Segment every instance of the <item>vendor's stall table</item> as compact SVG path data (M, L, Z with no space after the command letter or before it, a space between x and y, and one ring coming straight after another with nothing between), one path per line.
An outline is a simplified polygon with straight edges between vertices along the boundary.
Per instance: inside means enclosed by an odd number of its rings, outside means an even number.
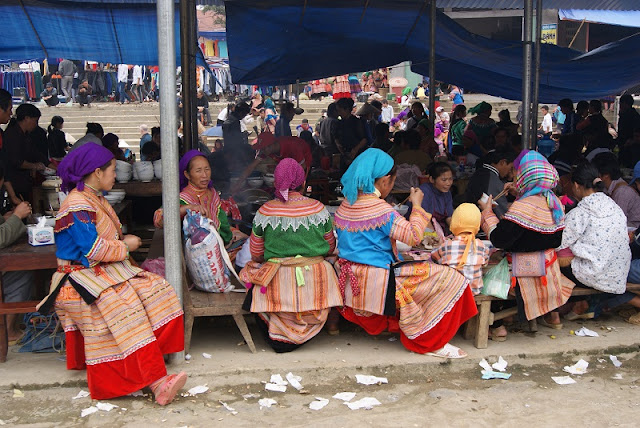
M143 197L160 196L162 195L162 181L158 180L153 180L149 182L131 181L127 183L116 183L113 188L116 189L121 189L125 190L127 196Z

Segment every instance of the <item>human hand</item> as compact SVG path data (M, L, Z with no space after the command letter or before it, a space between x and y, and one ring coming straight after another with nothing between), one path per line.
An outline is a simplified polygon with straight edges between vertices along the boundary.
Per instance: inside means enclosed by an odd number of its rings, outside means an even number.
M412 204L412 205L416 207L420 207L422 203L424 197L424 193L418 188L411 187L410 192L409 200Z
M133 235L124 235L123 240L127 246L130 253L137 250L141 245L141 238L137 236Z
M26 202L23 201L16 206L13 212L13 214L14 214L22 220L29 216L32 212L32 209L30 203Z
M39 162L35 164L35 170L38 171L44 171L46 167L43 163Z
M477 203L481 210L482 211L483 211L487 210L492 211L493 205L493 198L494 197L490 196L486 200L480 199Z

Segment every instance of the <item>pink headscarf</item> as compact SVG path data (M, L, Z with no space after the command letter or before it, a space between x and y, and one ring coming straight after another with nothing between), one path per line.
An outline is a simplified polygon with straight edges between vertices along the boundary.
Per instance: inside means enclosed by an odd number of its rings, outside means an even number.
M274 172L274 179L275 195L280 201L287 202L289 195L289 191L297 188L302 185L305 179L305 172L298 162L291 158L283 158L278 164Z

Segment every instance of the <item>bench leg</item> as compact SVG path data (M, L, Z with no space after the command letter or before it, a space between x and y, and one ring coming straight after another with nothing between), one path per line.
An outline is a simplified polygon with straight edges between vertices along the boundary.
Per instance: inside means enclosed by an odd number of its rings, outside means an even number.
M244 339L252 353L256 353L257 352L250 332L244 318L243 314L239 313L233 314L233 318L241 333Z
M188 353L190 349L190 345L194 320L194 316L189 311L185 311L184 316L185 324L184 329L185 327L185 334L184 338L185 342L185 353Z
M474 344L477 349L486 349L488 346L488 337L490 321L491 311L491 301L484 301L479 303L479 310L477 328L475 337Z
M6 362L8 350L8 334L6 322L6 315L2 314L0 317L0 363Z
M475 334L477 330L478 320L479 316L477 315L467 321L465 325L463 333L463 337L465 340L469 340L475 338Z

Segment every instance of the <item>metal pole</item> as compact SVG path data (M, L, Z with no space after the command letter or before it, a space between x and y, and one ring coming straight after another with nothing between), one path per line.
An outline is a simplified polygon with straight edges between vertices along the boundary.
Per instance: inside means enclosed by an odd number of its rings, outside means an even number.
M166 278L173 287L181 301L183 296L182 273L182 259L181 226L179 210L179 195L178 146L174 144L177 134L177 106L175 101L176 85L175 11L173 0L157 0L157 20L160 108L161 138L161 152L164 166L163 171L162 192L164 216L164 249ZM184 358L184 352L174 354L174 359L180 361Z
M436 0L430 0L430 40L429 63L429 117L430 129L434 132L435 120L435 65L436 57L435 53L436 43Z
M300 106L300 91L299 87L300 81L298 78L296 81L295 91L296 89L296 108L299 108Z
M531 129L531 85L532 77L531 73L532 51L532 24L533 0L524 0L523 40L523 56L522 79L522 110L523 114L522 123L522 138L523 146L530 149L532 148Z
M542 18L542 0L536 0L536 27L535 50L535 59L533 62L533 69L534 83L533 81L532 114L531 129L534 136L536 137L535 140L537 140L537 125L538 117L539 95L540 73L541 44Z
M182 89L182 100L183 146L185 152L194 147L194 142L197 137L197 123L195 123L195 135L194 132L194 121L196 117L197 108L195 108L195 58L193 34L192 8L195 15L195 5L193 0L180 0L180 34Z
M192 138L190 141L189 149L198 149L198 120L197 97L196 61L196 49L198 49L198 32L197 25L196 0L189 0L189 25L191 29L190 34L189 49L190 69L191 91L191 109L192 113L190 125Z

